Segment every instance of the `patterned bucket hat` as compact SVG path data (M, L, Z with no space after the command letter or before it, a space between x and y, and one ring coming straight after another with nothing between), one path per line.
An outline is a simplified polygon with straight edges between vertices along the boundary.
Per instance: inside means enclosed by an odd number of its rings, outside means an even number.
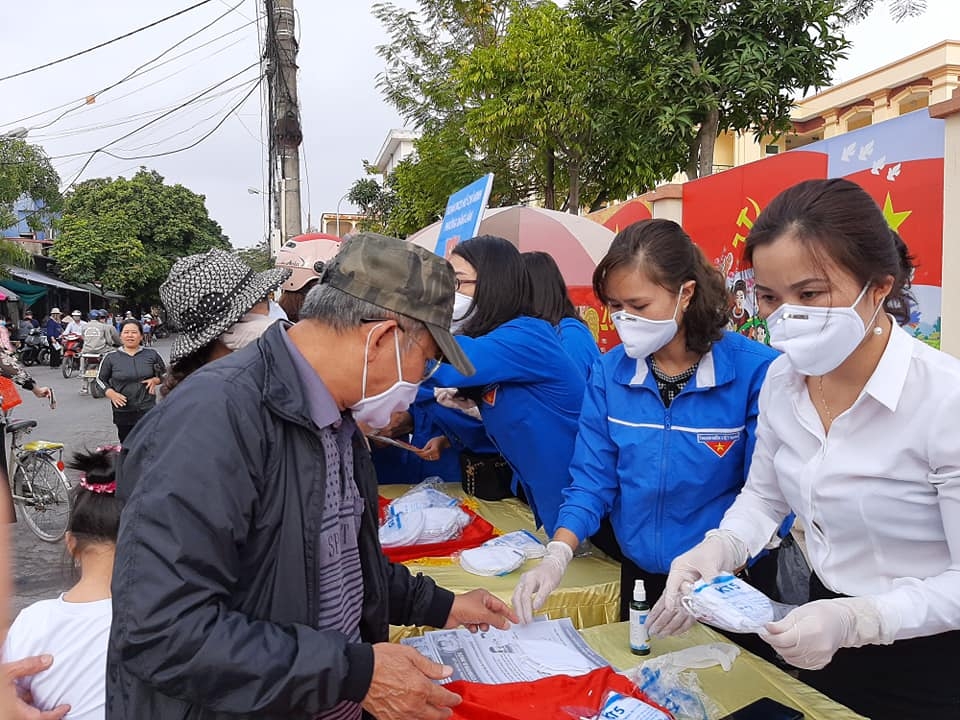
M213 249L205 253L181 258L173 265L167 278L160 288L160 295L171 322L179 331L175 338L169 361L176 362L199 350L216 339L260 301L289 277L290 269L274 268L258 273L253 270L234 254L220 249Z

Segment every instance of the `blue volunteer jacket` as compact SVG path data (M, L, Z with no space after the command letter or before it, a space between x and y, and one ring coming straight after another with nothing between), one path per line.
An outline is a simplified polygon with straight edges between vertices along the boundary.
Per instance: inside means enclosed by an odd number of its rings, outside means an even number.
M727 332L701 360L696 375L666 409L647 361L628 358L621 346L612 349L595 365L585 395L571 471L572 483L565 491L558 522L582 540L596 532L602 518L608 515L624 554L648 573L667 573L672 560L702 540L705 532L714 529L745 483L754 446L759 394L768 366L778 353L737 333Z
M589 379L591 369L596 360L601 356L595 340L587 325L583 322L574 318L563 318L557 326L561 344L574 363L582 371L584 379Z
M570 482L569 467L576 437L579 413L585 386L584 376L562 347L557 330L546 321L525 316L513 319L485 335L475 338L460 336L455 337L477 370L474 376L464 376L446 363L433 378L433 384L442 387L481 387L483 391L479 407L487 434L514 470L514 483L522 486L537 520L552 535L556 528L562 490Z

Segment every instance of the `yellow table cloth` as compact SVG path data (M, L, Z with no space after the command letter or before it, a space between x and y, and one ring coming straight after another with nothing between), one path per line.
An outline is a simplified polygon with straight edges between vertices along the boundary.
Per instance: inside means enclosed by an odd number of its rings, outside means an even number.
M806 720L847 720L863 717L830 699L767 662L742 649L729 672L718 667L695 670L703 690L727 714L763 697L768 697L803 712ZM635 656L629 650L629 623L617 623L580 630L582 637L618 670L626 670L637 666L647 659L695 645L730 641L716 632L698 623L682 636L652 639L650 656Z
M541 612L553 619L569 617L577 629L619 621L620 566L595 548L589 555L575 557L571 562L559 588L551 594ZM442 587L459 594L482 586L508 603L522 573L540 560L529 561L516 571L501 577L482 577L466 572L454 561L448 559L428 558L404 563L413 572L430 576ZM452 497L464 499L472 509L492 524L501 534L518 530L529 530L544 542L548 541L542 529L536 532L532 513L526 505L514 498L497 501L485 501L466 496L459 484L447 483L437 487ZM411 488L407 485L381 485L378 492L385 498L394 499ZM392 628L390 640L421 634L421 628Z

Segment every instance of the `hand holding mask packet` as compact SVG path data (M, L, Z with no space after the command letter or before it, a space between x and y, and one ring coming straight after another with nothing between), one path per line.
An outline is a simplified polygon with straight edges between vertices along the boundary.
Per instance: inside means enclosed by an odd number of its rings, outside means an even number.
M685 609L699 621L722 630L740 633L760 633L767 623L779 621L797 606L775 602L747 583L732 575L721 575L709 581L700 580L695 583L690 593L681 598L681 602Z

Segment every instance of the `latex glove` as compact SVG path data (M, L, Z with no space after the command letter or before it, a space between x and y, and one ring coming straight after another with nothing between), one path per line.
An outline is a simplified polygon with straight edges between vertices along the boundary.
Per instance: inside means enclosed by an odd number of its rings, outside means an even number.
M681 605L680 598L691 590L693 583L700 579L711 580L719 575L733 573L746 563L748 553L744 543L731 532L724 530L709 531L701 543L673 560L664 591L652 609L648 620L650 636L669 636L686 632L697 620Z
M559 586L566 569L573 556L573 551L569 545L560 541L551 541L547 546L547 551L541 562L531 570L522 575L512 595L512 604L521 623L528 623L532 621L534 612L541 608L550 594Z
M867 598L839 598L814 601L796 608L780 621L768 624L760 636L778 652L785 661L798 668L809 670L817 670L826 666L838 649L845 647L858 647L869 644L888 644L894 641L895 629L884 626L884 621L875 602Z
M471 417L478 420L482 419L478 408L474 401L459 397L456 398L457 388L435 388L434 393L436 401L441 405L445 407L458 410Z

